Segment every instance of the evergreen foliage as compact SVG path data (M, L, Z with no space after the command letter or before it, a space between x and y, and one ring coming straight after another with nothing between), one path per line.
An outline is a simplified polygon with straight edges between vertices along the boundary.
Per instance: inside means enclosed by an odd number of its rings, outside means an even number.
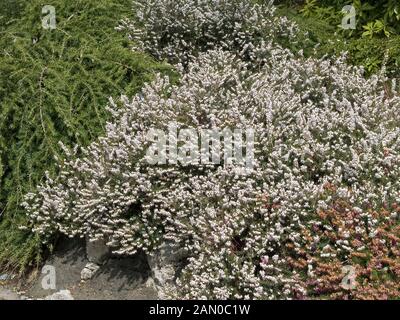
M24 6L25 8L24 1L22 0L2 0L0 3L0 32L5 30L11 24L15 23L21 16Z
M297 24L301 32L298 32L298 41L294 43L287 43L285 46L290 48L295 52L299 50L303 50L306 56L322 57L325 56L340 56L342 52L348 52L347 63L364 67L367 76L378 73L385 65L387 75L394 79L400 77L400 36L394 34L389 37L376 36L372 37L353 36L349 37L349 31L341 30L338 26L342 18L340 11L335 11L334 15L330 16L328 12L313 13L308 15L300 12L302 7L298 6L290 6L290 1L281 1L278 11L278 15L285 15Z
M108 116L105 107L110 96L118 96L124 93L131 95L137 93L145 82L151 80L155 72L172 74L169 66L157 62L143 54L130 51L131 44L115 28L120 19L129 17L131 13L131 0L100 0L94 1L74 0L70 1L54 0L48 3L56 8L57 29L53 30L45 30L42 26L42 1L35 0L25 3L21 1L7 0L0 3L0 25L0 166L0 266L11 268L17 268L21 271L34 260L39 261L41 254L40 239L36 236L19 230L19 226L25 224L25 214L20 205L22 195L30 190L42 180L45 170L54 172L54 156L59 155L58 141L70 146L74 144L86 145L104 131L104 124Z

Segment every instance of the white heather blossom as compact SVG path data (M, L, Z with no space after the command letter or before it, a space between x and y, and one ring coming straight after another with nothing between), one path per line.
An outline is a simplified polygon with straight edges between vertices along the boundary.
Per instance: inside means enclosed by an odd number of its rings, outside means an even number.
M181 63L186 66L198 53L218 48L222 48L229 51L234 51L242 57L250 60L257 54L256 49L263 40L276 41L289 38L293 42L298 28L285 17L275 16L275 7L268 3L257 4L247 0L138 0L133 3L136 16L134 20L124 19L117 29L127 31L131 40L135 43L134 49L148 52L160 60L166 59L173 63Z

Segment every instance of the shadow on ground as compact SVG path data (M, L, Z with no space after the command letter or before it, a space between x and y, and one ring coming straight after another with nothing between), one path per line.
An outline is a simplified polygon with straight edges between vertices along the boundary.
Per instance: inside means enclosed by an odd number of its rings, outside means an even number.
M124 258L113 257L104 264L91 280L81 282L81 271L88 262L85 252L85 244L83 240L78 240L62 239L57 246L53 255L47 260L46 265L54 266L56 274L56 290L45 290L42 286L42 281L45 274L40 276L26 292L27 296L33 298L43 298L56 292L62 290L69 290L75 299L90 300L102 299L111 300L138 300L157 299L157 294L155 290L146 286L145 283L150 274L150 270L144 254L137 254L136 256Z

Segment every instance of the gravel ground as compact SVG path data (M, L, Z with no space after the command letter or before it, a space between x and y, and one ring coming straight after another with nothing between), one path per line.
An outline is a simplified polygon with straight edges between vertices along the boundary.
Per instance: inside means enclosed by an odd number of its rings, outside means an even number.
M88 262L85 254L84 243L79 241L63 240L56 248L55 253L47 260L46 265L54 266L56 274L56 290L45 290L42 286L42 280L45 275L40 274L32 284L28 286L24 283L17 285L0 285L0 300L16 300L21 299L21 294L17 294L18 291L22 291L22 299L43 299L53 294L62 290L69 290L73 298L77 300L139 300L157 299L157 294L149 280L150 269L143 255L139 255L129 258L111 258L99 270L91 280L81 281L81 271Z
M0 286L0 300L20 300L20 295L19 295L11 290L4 286Z

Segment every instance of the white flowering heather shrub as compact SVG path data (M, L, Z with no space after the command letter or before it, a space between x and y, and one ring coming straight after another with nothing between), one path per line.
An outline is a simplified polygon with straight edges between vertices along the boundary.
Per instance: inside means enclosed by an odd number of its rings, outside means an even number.
M177 281L177 288L166 293L172 298L247 299L306 298L341 289L335 284L334 290L326 284L319 287L315 275L323 272L323 264L335 259L336 265L350 264L356 253L368 256L369 240L382 232L383 222L392 233L379 238L392 244L383 252L395 262L388 265L382 262L373 268L385 268L390 281L396 283L400 277L399 258L399 216L395 205L400 202L400 97L394 93L395 84L377 76L365 80L360 69L345 65L344 58L334 61L296 58L287 51L271 46L262 49L270 55L259 72L254 73L250 64L223 50L217 50L202 54L190 64L179 85L171 85L166 78L158 78L130 101L125 96L120 103L109 103L113 118L107 126L107 134L88 147L67 151L66 159L61 161L58 176L45 182L36 193L26 195L25 207L32 222L33 230L45 237L60 232L70 236L87 236L92 239L105 238L113 251L120 254L134 254L137 250L152 251L164 241L173 241L185 247L190 256ZM150 127L166 131L173 121L180 128L253 128L255 132L255 162L252 170L236 164L228 165L149 165L146 153L150 142L145 137ZM323 218L325 211L338 210L352 226ZM337 202L347 204L338 209Z
M162 60L166 59L174 64L179 62L185 65L200 52L205 52L212 49L221 48L238 53L242 58L254 59L253 49L266 39L269 41L278 42L283 39L295 41L296 26L285 17L279 17L275 15L275 8L271 3L266 1L260 5L248 0L138 0L133 2L137 17L133 20L123 20L118 29L127 31L130 37L136 44L135 49L148 52L158 59Z

